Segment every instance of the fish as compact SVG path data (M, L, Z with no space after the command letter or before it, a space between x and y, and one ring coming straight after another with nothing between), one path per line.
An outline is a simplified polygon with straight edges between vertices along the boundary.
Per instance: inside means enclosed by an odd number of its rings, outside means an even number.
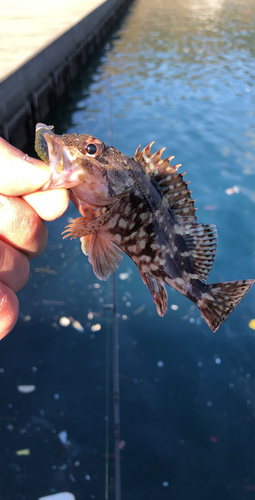
M210 284L206 283L215 260L218 236L215 225L198 223L194 203L188 186L189 182L183 179L185 173L178 173L179 164L171 166L170 162L174 157L161 158L165 147L152 153L153 141L142 150L139 145L133 157L124 154L89 134L68 134L58 135L54 133L54 127L40 123L36 125L35 142L35 149L39 157L48 164L51 171L50 180L40 189L45 190L64 187L69 190L71 198L82 216L71 221L64 231L64 237L80 238L82 251L88 258L98 279L106 280L119 266L125 252L138 267L142 280L147 286L155 303L159 316L164 316L167 310L167 294L165 285L169 285L197 305L202 316L211 330L215 332L229 316L244 297L255 281L251 279Z

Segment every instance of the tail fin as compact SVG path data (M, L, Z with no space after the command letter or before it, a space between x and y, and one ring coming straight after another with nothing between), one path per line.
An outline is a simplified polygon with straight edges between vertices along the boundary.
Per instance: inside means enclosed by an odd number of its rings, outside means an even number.
M244 280L240 281L236 281L220 283L208 285L208 292L203 294L201 299L197 304L202 315L206 322L213 332L217 331L217 330L233 311L238 304L239 304L253 284L255 280Z

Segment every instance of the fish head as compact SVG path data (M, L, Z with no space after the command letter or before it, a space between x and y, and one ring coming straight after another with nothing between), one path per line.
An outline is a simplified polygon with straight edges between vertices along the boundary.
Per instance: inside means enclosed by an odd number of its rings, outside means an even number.
M51 177L47 184L43 185L43 190L58 188L63 187L69 189L82 201L99 206L112 204L118 198L125 196L134 187L134 181L130 167L131 158L127 157L114 148L106 146L103 142L89 134L68 134L58 135L54 133L53 127L39 123L36 127L35 149L40 158L47 163L48 163L51 171Z

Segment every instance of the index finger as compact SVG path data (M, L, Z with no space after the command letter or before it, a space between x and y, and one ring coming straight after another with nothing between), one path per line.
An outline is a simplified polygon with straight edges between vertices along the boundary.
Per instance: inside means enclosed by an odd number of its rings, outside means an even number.
M50 179L50 170L44 162L30 157L8 143L2 138L0 138L0 193L9 196L20 196L28 194L38 190Z

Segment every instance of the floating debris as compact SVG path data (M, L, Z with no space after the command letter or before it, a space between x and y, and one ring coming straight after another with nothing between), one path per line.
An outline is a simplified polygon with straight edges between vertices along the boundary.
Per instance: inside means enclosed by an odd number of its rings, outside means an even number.
M59 320L59 324L64 327L65 327L69 326L71 322L70 318L66 317L61 317Z
M218 206L217 208L217 205L205 205L203 208L206 210L210 211L217 210Z
M34 272L41 273L49 274L53 275L57 275L58 273L57 271L50 269L47 267L43 268L34 268Z
M170 307L172 308L170 309L177 311L179 309L178 305L174 304L173 303Z
M162 361L158 361L157 366L161 368L164 366L164 362Z
M121 280L125 280L129 278L130 274L129 272L123 272L119 274L119 279Z
M59 439L64 446L65 444L65 446L70 444L68 440L67 439L67 432L65 431L63 431L59 433L58 436Z
M124 449L126 445L126 441L125 440L121 440L119 443L119 449L122 450Z
M36 386L34 385L18 385L17 388L18 392L20 392L26 394L33 392L36 388Z
M255 491L255 484L245 484L247 485L243 485L243 489L247 491Z
M216 357L214 361L215 361L215 363L219 365L220 363L221 365L221 359L217 357Z
M75 500L75 496L71 493L67 492L61 492L63 493L58 493L42 497L41 497L37 500Z
M80 332L84 332L84 328L79 321L75 320L73 321L72 322L72 327L78 331Z
M249 323L249 327L254 330L255 330L255 319L252 319Z
M227 195L231 195L237 193L241 192L239 191L241 190L237 187L239 186L234 186L231 188L227 188L225 191Z
M61 464L63 465L59 465L57 468L55 465L55 469L56 468L59 470L63 471L67 469L67 464Z
M146 307L146 304L144 304L141 306L132 313L135 315L137 315L144 311Z
M210 437L210 441L213 443L217 443L218 441L217 437L216 439L213 435L211 436Z
M99 289L100 288L100 284L99 283L95 283L94 285L93 283L93 287L96 289Z
M99 324L96 324L91 326L91 331L93 332L100 331L101 329L101 324L97 323Z
M168 487L169 485L170 484L166 481L165 480L162 484L163 487Z
M21 449L16 451L15 454L19 456L29 456L30 454L30 450L29 448L27 449Z
M114 305L112 304L105 304L104 303L103 308L107 310L113 309Z
M61 306L66 304L65 303L64 301L53 300L50 300L42 299L42 303L45 305L57 305Z

